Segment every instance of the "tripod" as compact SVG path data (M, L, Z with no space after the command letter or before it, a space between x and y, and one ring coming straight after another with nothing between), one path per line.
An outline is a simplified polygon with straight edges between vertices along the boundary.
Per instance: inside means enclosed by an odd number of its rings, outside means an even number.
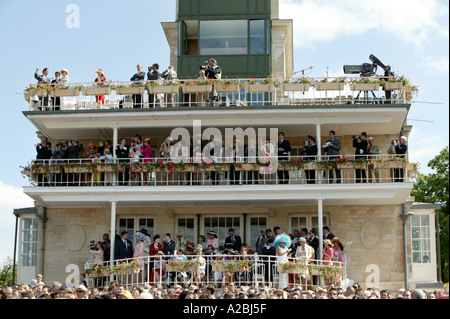
M369 91L360 91L359 92L355 100L356 101L358 101L359 97L361 93L362 92L364 92L364 96L363 101L367 103L368 103L369 99ZM373 103L375 104L379 104L379 98L377 98L373 91L370 91L372 94L374 98Z

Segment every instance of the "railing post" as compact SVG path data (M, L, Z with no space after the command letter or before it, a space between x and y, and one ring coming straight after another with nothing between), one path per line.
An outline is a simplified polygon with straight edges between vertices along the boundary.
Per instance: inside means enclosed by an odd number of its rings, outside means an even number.
M110 240L111 244L110 249L110 266L111 270L113 269L114 265L114 258L115 248L114 250L115 244L115 238L116 218L116 201L112 201L111 204L111 211L110 232ZM112 282L113 278L113 271L111 271L110 281L111 280Z

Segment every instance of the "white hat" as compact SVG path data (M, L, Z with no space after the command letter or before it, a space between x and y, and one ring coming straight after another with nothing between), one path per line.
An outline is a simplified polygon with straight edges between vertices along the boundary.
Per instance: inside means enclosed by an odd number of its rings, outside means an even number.
M84 291L88 291L88 289L83 285L79 285L76 289L78 290L79 289Z
M300 237L299 240L301 242L306 242L306 239L304 237Z

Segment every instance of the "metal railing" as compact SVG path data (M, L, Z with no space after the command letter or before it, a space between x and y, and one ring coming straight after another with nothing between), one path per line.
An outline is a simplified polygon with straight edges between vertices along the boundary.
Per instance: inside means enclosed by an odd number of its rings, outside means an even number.
M265 79L232 79L230 84L222 85L220 80L206 85L187 85L198 80L157 81L159 82L143 81L143 86L136 86L136 82L108 82L100 84L96 82L76 83L69 83L65 85L66 89L51 89L49 85L46 90L28 89L24 92L24 96L29 105L31 111L85 110L151 108L161 109L168 108L222 107L237 106L241 107L260 106L295 105L299 106L314 105L349 104L398 104L407 102L406 88L401 86L387 90L376 83L357 83L361 78L346 78L345 83L333 83L334 78L311 78L311 84L305 83L294 83L298 79L293 79L288 83L281 82L264 84Z
M323 156L319 159L314 156L291 156L288 160L278 161L276 157L264 164L255 157L242 158L235 163L224 158L213 163L205 162L198 158L191 158L184 163L166 158L116 159L107 164L97 159L43 160L36 160L22 171L29 177L31 186L42 187L51 187L74 186L80 187L101 186L209 186L290 184L323 184L340 183L344 184L357 183L402 183L412 182L415 177L414 164L407 162L406 158L400 158L393 155L370 155L370 157L342 156Z
M232 283L237 285L266 286L270 288L278 288L283 286L300 287L304 290L311 289L331 283L337 286L344 285L347 281L347 266L344 262L290 257L283 261L272 255L226 255L222 254L206 255L200 255L204 259L199 260L197 255L157 255L115 260L112 265L107 261L99 265L93 262L85 263L85 270L88 286L99 287L107 287L112 280L122 285L129 287L144 285L151 285L162 288L174 285L194 285L212 284L217 287ZM280 283L281 274L285 275Z

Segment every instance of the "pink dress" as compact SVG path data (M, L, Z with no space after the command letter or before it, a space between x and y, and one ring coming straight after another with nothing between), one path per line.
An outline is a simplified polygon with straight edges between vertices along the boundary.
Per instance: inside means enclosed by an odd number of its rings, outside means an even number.
M144 263L144 242L140 242L136 244L134 252L133 257L136 258L138 263L142 265L140 266L143 267Z
M143 154L144 162L145 163L151 162L152 153L152 149L149 143L146 147L144 144L141 148L141 153Z
M325 251L322 258L323 262L323 264L330 264L332 263L328 261L332 261L334 254L334 249L330 247L325 250ZM331 257L327 256L328 255L332 256ZM325 253L327 254L326 256Z

